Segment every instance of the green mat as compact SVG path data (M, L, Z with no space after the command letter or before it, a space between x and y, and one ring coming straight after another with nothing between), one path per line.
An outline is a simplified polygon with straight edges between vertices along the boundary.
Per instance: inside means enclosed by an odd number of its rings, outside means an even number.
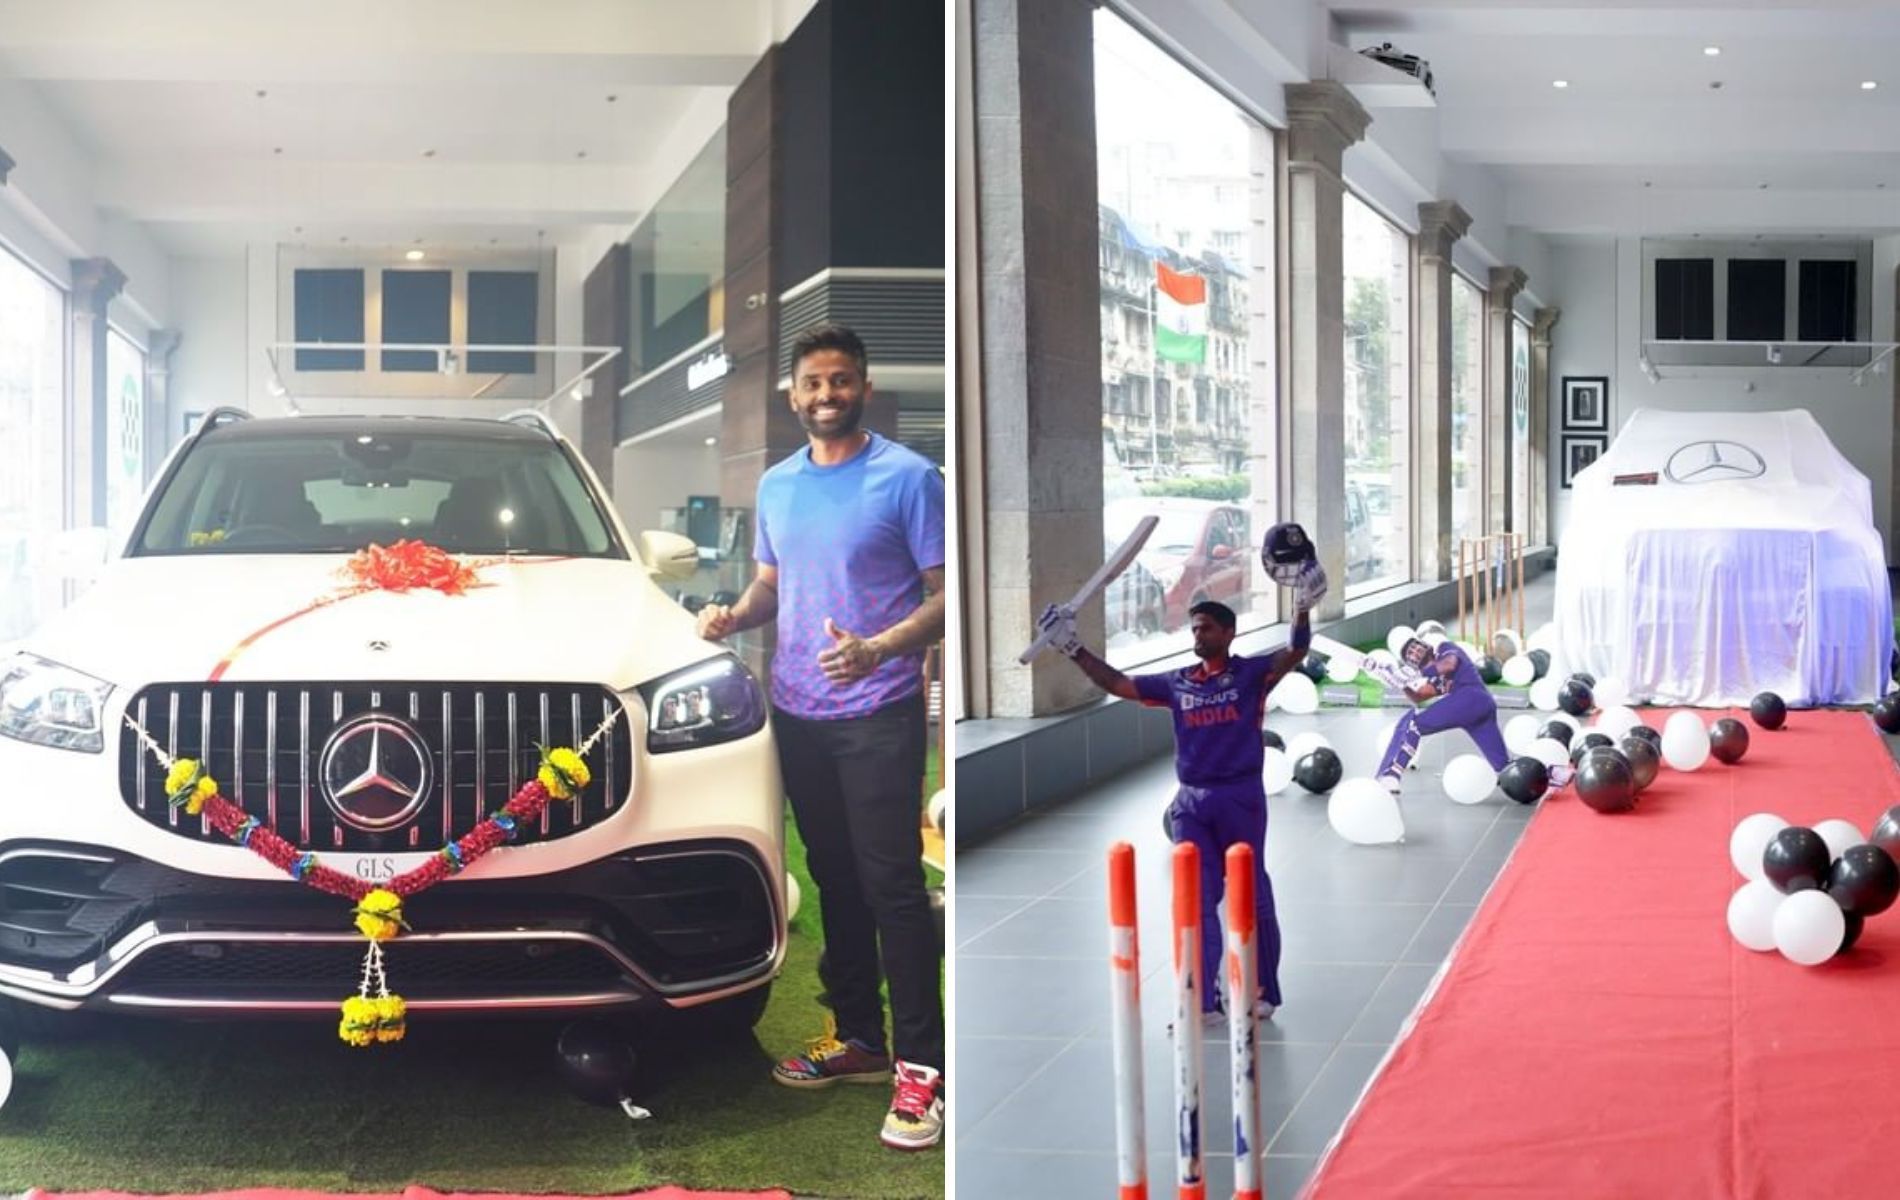
M29 1040L19 1060L11 1099L0 1112L0 1190L204 1191L263 1185L344 1191L392 1191L412 1182L440 1189L584 1193L624 1192L663 1184L738 1190L781 1187L803 1197L942 1197L945 1173L941 1150L907 1153L883 1148L876 1137L891 1095L887 1087L839 1087L811 1094L770 1082L771 1063L821 1031L824 1011L817 1003L818 914L801 844L791 835L792 868L807 900L794 922L787 960L754 1040L643 1048L640 1100L656 1117L640 1123L571 1098L557 1076L553 1046L558 1024L460 1021L420 1014L405 1042L365 1051L341 1046L330 1022L193 1024L108 1018ZM399 944L390 969L400 987Z

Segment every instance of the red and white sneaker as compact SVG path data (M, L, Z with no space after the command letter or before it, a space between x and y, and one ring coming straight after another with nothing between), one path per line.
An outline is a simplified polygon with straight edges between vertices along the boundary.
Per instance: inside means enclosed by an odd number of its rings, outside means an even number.
M922 1150L938 1144L942 1136L944 1107L941 1073L932 1068L899 1059L895 1064L893 1102L884 1122L880 1139L886 1146L906 1150Z

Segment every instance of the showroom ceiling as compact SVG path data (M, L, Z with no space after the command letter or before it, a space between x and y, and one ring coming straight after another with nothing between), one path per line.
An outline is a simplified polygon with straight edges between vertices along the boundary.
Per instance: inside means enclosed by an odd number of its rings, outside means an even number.
M1335 35L1353 50L1386 41L1430 61L1436 84L1437 141L1447 159L1494 168L1508 189L1510 223L1550 233L1728 228L1801 234L1900 232L1900 6L1857 0L1813 0L1798 7L1694 3L1547 3L1495 0L1325 0L1339 26Z
M161 5L122 0L55 4L0 0L0 75L25 81L88 154L100 210L144 225L172 253L232 252L248 242L533 246L602 225L625 227L637 219L724 121L726 98L768 45L796 25L812 0L410 0L394 5L379 0L171 0Z

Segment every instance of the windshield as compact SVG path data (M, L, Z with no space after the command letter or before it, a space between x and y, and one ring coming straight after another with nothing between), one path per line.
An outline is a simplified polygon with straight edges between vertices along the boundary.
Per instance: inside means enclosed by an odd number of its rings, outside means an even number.
M407 432L397 435L301 435L208 439L192 449L164 487L130 555L246 553L348 553L410 537L453 552L476 554L516 553L624 557L582 478L556 444L550 442Z

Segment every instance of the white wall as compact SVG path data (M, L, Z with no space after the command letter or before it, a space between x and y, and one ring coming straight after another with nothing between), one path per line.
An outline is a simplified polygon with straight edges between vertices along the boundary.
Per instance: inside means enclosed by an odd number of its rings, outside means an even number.
M206 411L222 405L245 406L247 398L244 357L246 350L245 260L241 257L174 259L171 264L173 325L182 336L173 358L166 445L173 445L184 411Z
M721 462L717 446L681 446L672 441L625 445L616 449L614 463L614 502L632 533L659 528L660 509L684 507L688 495L719 495L721 478Z
M1608 376L1612 436L1633 411L1643 407L1711 413L1808 408L1840 451L1872 481L1876 522L1894 562L1890 504L1894 431L1891 375L1870 378L1865 387L1853 387L1846 372L1729 368L1708 370L1699 378L1665 378L1653 384L1640 369L1641 317L1641 241L1635 238L1561 239L1550 246L1550 302L1562 308L1561 318L1553 333L1550 363L1550 470L1552 532L1559 539L1569 519L1571 492L1561 487L1561 383L1564 376ZM1873 339L1893 340L1895 326L1894 277L1900 257L1900 237L1876 242L1873 275ZM1710 434L1719 435L1719 418L1711 415Z

